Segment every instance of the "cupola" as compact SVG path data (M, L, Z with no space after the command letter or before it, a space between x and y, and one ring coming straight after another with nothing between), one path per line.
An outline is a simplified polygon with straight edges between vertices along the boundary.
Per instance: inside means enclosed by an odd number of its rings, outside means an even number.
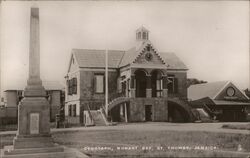
M149 38L149 32L146 28L142 26L141 28L140 26L140 28L136 30L136 40L139 41L147 41Z

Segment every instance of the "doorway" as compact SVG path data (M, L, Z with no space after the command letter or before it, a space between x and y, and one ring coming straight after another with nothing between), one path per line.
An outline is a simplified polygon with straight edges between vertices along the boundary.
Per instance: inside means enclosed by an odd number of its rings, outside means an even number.
M135 73L136 85L136 97L141 97L145 98L146 96L146 76L145 72L141 70L137 70Z
M152 105L145 105L145 121L152 121Z

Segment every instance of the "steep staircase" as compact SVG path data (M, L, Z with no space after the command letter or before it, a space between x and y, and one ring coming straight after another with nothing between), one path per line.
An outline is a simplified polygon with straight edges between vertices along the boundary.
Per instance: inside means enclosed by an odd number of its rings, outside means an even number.
M85 115L87 122L86 126L93 126L91 125L100 126L111 125L115 125L116 123L108 121L108 117L105 111L103 106L101 106L99 110L90 110L89 106L87 106L87 111L85 111ZM114 97L110 98L110 101L108 105L108 112L117 105L126 102L128 102L130 98L124 97L116 94L116 98Z
M99 126L105 126L106 124L106 122L101 112L102 111L96 110L90 110L90 113L92 117L94 125Z

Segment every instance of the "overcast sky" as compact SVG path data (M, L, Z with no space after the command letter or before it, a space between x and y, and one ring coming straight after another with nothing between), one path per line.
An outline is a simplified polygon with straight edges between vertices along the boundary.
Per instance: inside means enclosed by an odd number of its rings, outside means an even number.
M30 6L36 6L40 8L40 42L41 64L41 76L42 80L50 80L63 82L68 67L70 55L72 48L93 49L110 49L127 50L135 45L135 30L143 25L150 31L149 37L154 46L161 52L173 52L189 67L188 77L202 79L210 82L224 80L231 80L242 89L248 88L249 78L249 2L245 1L240 2L234 1L190 1L186 2L182 1L131 1L107 2L93 1L81 2L77 1L69 2L48 1L42 2L21 2L15 1L10 2L2 1L1 8L1 49L2 89L20 87L26 85L28 74L29 32Z

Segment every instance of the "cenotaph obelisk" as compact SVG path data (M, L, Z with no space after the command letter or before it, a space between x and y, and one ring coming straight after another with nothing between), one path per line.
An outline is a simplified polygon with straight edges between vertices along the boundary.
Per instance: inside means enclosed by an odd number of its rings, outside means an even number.
M41 81L40 76L40 52L39 29L39 8L31 8L30 27L30 39L29 62L29 75L26 87L24 91L24 97L18 106L18 129L16 137L14 139L12 148L11 148L4 152L6 156L10 155L14 156L19 157L24 154L44 153L63 152L64 148L54 145L50 132L50 106L46 98L46 93ZM30 157L26 155L25 157ZM42 157L41 155L37 157Z
M4 146L4 152L0 153L0 158L77 158L87 158L88 156L76 150L64 147L59 146L54 144L50 132L50 106L46 98L46 93L41 81L40 76L40 52L39 29L39 8L31 8L30 27L30 41L29 64L29 75L26 87L24 91L24 97L18 106L18 130L13 142L13 146Z

